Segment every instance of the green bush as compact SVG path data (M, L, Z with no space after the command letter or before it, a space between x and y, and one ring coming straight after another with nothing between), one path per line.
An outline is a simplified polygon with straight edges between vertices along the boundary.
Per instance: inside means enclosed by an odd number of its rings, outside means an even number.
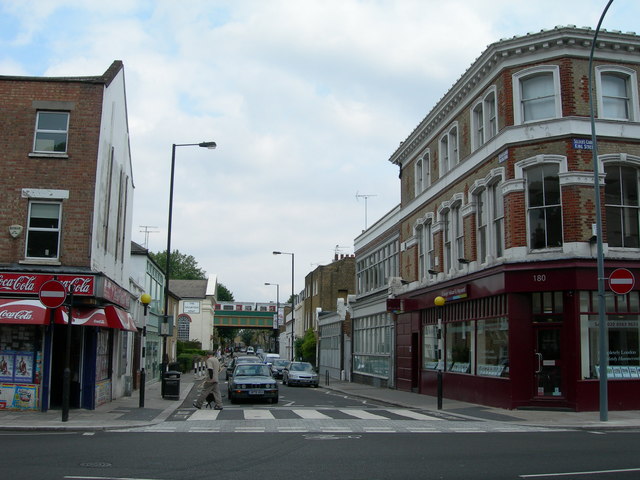
M194 369L194 361L202 355L199 353L182 353L178 355L177 360L180 366L180 370L182 373L186 373Z

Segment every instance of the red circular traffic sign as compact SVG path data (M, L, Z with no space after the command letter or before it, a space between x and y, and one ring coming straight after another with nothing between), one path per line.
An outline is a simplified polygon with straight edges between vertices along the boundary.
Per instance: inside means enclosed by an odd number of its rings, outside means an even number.
M43 283L39 291L39 297L41 302L45 307L52 308L56 308L60 306L64 303L66 296L66 288L62 283L56 280L50 280Z
M617 294L622 295L629 293L633 288L635 284L635 279L633 273L627 269L623 268L618 268L612 272L609 278L609 284L610 288L613 292Z

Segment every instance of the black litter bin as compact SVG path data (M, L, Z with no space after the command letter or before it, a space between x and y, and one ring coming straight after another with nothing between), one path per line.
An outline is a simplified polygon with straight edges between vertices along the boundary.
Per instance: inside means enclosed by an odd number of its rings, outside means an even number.
M165 371L162 378L162 397L166 399L171 399L178 400L180 397L180 380L181 372L173 370Z

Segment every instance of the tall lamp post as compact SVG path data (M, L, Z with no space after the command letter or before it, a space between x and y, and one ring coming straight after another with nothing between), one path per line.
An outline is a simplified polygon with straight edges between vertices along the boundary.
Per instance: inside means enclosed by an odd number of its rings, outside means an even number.
M145 401L146 372L145 370L146 356L146 330L148 307L152 300L150 294L145 293L140 296L140 301L143 306L144 310L141 345L141 360L140 381L139 404L139 408L143 408Z
M437 355L438 359L437 374L437 409L442 410L443 386L443 380L442 376L443 364L443 349L442 326L442 316L443 310L446 300L443 296L438 296L434 299L434 303L437 309L437 340L438 344Z
M167 337L169 333L168 322L169 287L170 271L171 242L172 224L173 196L176 147L192 146L196 146L204 148L215 149L217 145L215 142L199 142L201 143L175 144L172 145L172 154L170 180L167 240L165 271L164 300L163 322L161 328L161 334L163 337L163 353L160 372L161 377L166 370L168 361L167 346ZM165 394L162 390L161 395Z
M278 322L279 318L279 284L275 283L271 283L265 282L265 284L263 285L270 286L276 286L276 312L274 324L273 329L274 345L274 349L276 345L277 332L279 326Z
M599 385L600 421L608 421L608 385L607 370L608 358L607 329L604 279L604 261L602 229L602 217L600 197L601 193L600 188L597 139L595 128L595 119L593 95L593 61L595 48L599 31L605 16L613 0L609 0L600 18L595 31L590 52L588 68L588 79L589 99L592 145L592 156L594 176L594 193L596 220L597 277L598 295L598 321L599 325L598 334L599 368Z
M292 328L291 351L291 361L295 360L294 359L295 329L294 306L294 253L285 252L277 251L273 251L273 255L291 255L291 276L292 274L291 283L291 322Z

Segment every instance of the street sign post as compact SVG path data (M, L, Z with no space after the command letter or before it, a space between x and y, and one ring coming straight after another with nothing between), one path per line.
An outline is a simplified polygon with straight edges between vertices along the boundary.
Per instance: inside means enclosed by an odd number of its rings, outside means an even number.
M615 293L619 295L624 295L630 292L633 288L635 284L635 279L633 273L627 269L623 268L618 268L612 272L609 278L609 286L611 290Z
M54 309L60 307L64 302L66 298L66 289L63 283L56 280L50 280L43 283L39 291L39 298L41 302L45 307Z

